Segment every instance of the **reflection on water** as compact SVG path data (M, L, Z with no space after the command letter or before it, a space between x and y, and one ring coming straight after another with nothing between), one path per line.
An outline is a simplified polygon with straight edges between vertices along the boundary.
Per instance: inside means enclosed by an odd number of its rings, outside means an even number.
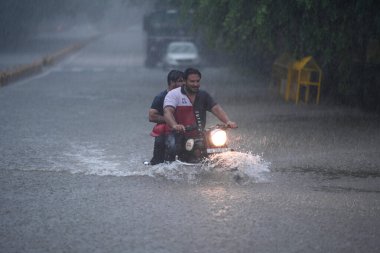
M213 186L209 187L203 187L198 190L201 196L205 198L210 204L210 209L212 214L215 218L222 219L226 218L227 215L231 208L230 200L232 197L227 191L225 187L219 186Z

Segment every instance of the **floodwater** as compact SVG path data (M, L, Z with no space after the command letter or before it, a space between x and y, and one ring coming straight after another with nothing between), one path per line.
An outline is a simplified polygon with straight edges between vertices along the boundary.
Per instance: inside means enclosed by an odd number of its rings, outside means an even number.
M173 163L146 167L142 161L151 159L153 140L149 133L153 125L147 121L147 113L153 97L166 87L166 72L160 68L148 69L144 67L144 35L140 25L131 25L126 30L105 35L60 63L38 75L1 88L0 93L0 199L0 252L378 252L380 248L378 237L380 233L380 152L380 126L379 117L356 110L323 103L319 105L285 103L267 82L226 67L203 66L201 70L203 75L201 84L222 106L240 128L230 131L230 146L236 150L213 159L210 166L186 166ZM218 122L212 115L208 115L208 125Z

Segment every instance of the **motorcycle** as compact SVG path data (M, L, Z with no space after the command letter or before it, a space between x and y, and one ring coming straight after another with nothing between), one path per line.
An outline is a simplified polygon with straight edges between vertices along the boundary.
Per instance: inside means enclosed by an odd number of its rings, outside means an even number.
M188 138L186 134L182 134L179 143L177 147L177 154L175 160L180 163L186 165L191 165L198 164L204 161L211 155L224 152L233 151L233 149L229 148L227 144L228 137L227 136L227 131L229 127L225 125L217 124L206 129L202 131L199 131L197 126L189 126L185 127L185 133L192 132L196 132L195 137L189 137Z

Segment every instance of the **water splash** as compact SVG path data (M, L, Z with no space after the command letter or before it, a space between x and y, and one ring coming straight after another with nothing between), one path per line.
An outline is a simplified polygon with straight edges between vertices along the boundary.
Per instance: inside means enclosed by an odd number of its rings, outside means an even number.
M217 181L222 182L231 180L238 183L261 182L269 182L270 171L269 168L270 164L264 161L261 156L248 153L234 152L227 152L214 155L207 159L204 163L195 165L185 165L179 162L167 163L160 164L150 167L145 170L146 175L153 177L166 179L176 181L186 181L190 183L197 183L201 181Z
M158 178L163 178L174 181L186 181L190 183L194 183L198 182L199 178L207 171L204 164L190 165L185 165L178 162L174 162L170 163L163 163L150 167L147 171L147 175Z
M269 171L270 163L263 160L261 156L248 153L237 152L233 151L234 152L227 152L213 155L209 159L209 167L219 172L231 171L235 173L235 178L240 180L243 179L250 181L257 182L265 182L269 181Z
M84 144L86 145L72 144L71 152L67 152L63 153L64 161L66 162L60 164L60 168L66 165L63 170L68 170L72 173L80 173L92 175L98 175L102 176L111 175L117 175L121 172L119 169L120 163L116 161L112 161L112 157L106 155L105 150L95 145L89 144Z
M78 173L103 176L147 176L155 178L161 178L173 181L195 183L207 181L219 182L223 183L232 181L240 183L255 182L268 182L270 174L269 163L263 160L261 156L249 153L235 152L227 152L213 155L207 159L204 163L192 165L185 165L179 162L163 163L152 166L147 166L142 164L142 157L135 156L131 157L124 157L112 156L103 148L97 145L88 143L72 143L70 152L64 152L58 161L50 161L56 166L51 170L60 171L67 171L74 174Z

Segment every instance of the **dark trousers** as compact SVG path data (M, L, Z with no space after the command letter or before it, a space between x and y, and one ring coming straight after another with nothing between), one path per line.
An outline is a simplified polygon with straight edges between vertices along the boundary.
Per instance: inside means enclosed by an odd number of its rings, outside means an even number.
M163 163L165 160L165 135L163 135L155 137L154 145L153 156L150 162L153 165L160 163Z
M165 157L165 161L175 161L175 159L176 155L180 155L182 151L182 146L184 142L184 138L183 134L179 134L174 132L170 132L166 137L165 143L166 145Z

